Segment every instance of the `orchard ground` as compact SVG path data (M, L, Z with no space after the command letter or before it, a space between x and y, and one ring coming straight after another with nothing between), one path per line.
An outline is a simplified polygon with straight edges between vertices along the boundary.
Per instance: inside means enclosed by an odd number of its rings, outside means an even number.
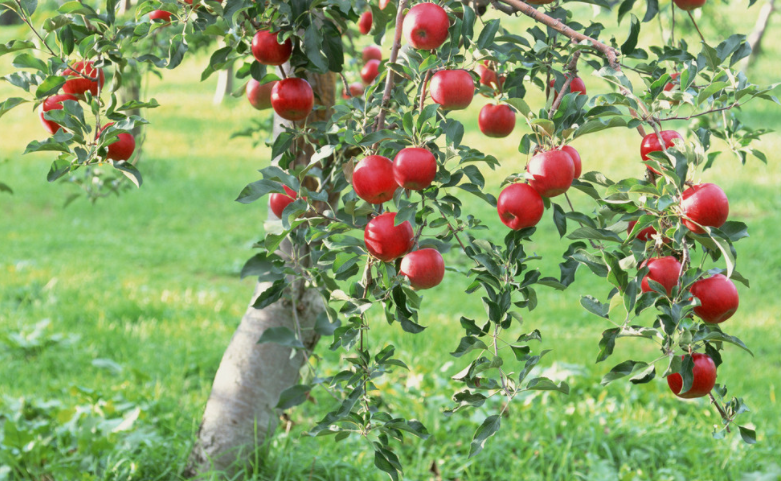
M149 94L164 106L148 113L151 121L142 162L143 188L91 205L82 198L63 209L64 201L77 187L44 181L53 155L20 156L28 141L45 137L36 112L21 106L1 119L0 180L14 188L14 194L0 193L0 419L0 479L9 474L4 465L25 467L34 479L47 472L62 480L78 474L85 479L174 479L184 463L223 351L247 304L255 282L237 278L242 264L252 255L251 244L263 236L266 204L241 205L232 201L244 185L259 178L256 170L268 164L270 151L243 138L227 139L250 119L270 114L254 112L244 98L229 98L219 107L210 103L217 77L198 83L205 56L190 56L183 67L150 84ZM603 389L598 382L618 358L653 359L658 355L639 342L621 338L613 359L594 365L600 333L611 325L587 313L578 305L581 294L608 295L592 289L594 277L582 268L574 285L563 293L540 287L538 308L524 320L524 330L541 329L543 349L554 349L543 361L545 375L571 383L571 395L538 395L514 401L502 420L503 428L478 457L467 459L469 441L483 417L499 407L490 403L471 418L442 416L455 386L448 379L464 366L449 354L459 342L459 317L484 318L479 296L463 295L469 280L451 271L439 287L426 292L420 322L429 328L419 335L404 334L397 323L388 327L379 311L372 318L370 343L392 343L412 371L396 373L379 386L391 396L394 410L422 421L433 435L426 442L408 438L403 447L407 479L509 480L514 479L672 480L781 479L781 423L777 420L781 390L781 335L779 329L781 266L781 174L776 153L781 149L780 135L771 134L760 144L771 163L766 166L752 157L745 167L726 151L714 167L696 178L719 184L730 197L731 219L747 222L751 237L740 242L738 270L751 280L752 289L738 285L742 305L728 327L754 351L755 357L728 346L718 378L752 407L750 418L758 428L758 444L747 447L736 434L723 441L710 437L719 416L705 400L678 401L661 378L639 387L619 381ZM321 416L329 397L315 390L316 401L289 412L291 420L260 453L269 460L240 479L382 480L362 439L355 436L334 445L333 438L309 438L301 434ZM584 172L599 170L612 178L642 175L637 132L617 129L594 134L572 144L581 152ZM526 159L516 151L524 124L507 139L487 139L477 129L477 113L487 100L478 96L468 110L453 115L466 125L465 143L498 157L503 167L484 173L496 196L503 177L524 167ZM751 30L758 6L746 12L745 2L729 6L706 5L705 38L719 38L717 32ZM538 252L543 275L558 275L557 264L570 241L560 240L548 210L528 251ZM754 68L753 79L760 84L776 81L780 34L776 14L763 43L765 52ZM463 192L464 209L487 222L493 240L499 242L506 231L493 208ZM743 116L753 127L781 128L778 106L752 102ZM336 355L321 340L322 374L334 373ZM466 258L451 252L444 257L449 267L467 270ZM676 33L695 45L696 35L686 22ZM571 196L576 205L591 208L589 198L575 190ZM536 108L543 100L532 86L526 100ZM3 43L18 33L16 26L0 30ZM655 22L643 25L644 35L659 35ZM0 58L3 73L11 72L10 55ZM581 72L592 93L598 81ZM515 20L519 30L533 25L529 20ZM13 453L14 445L27 446L23 454ZM357 66L349 80L357 81Z

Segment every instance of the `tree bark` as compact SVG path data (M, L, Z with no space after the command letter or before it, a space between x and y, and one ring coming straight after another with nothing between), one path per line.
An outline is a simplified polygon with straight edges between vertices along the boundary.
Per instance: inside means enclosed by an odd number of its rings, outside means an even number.
M217 105L221 104L225 96L230 94L233 88L233 65L232 63L218 72L218 80L213 100L213 104ZM220 47L224 47L226 42L220 40L218 43Z
M319 339L313 329L318 315L324 308L317 289L305 287L302 281L292 282L287 296L264 309L252 308L255 299L271 284L263 282L257 284L252 300L221 361L188 464L184 474L190 478L213 469L229 475L251 464L259 448L273 432L277 424L279 414L275 408L282 392L298 382L299 372L306 359L302 352L291 353L291 349L272 343L257 344L258 339L268 328L284 326L296 332L296 325L291 298L296 299L297 315L305 346L311 353ZM335 75L331 73L322 75L311 75L307 77L315 93L316 102L328 108L310 114L310 121L323 120L330 116L335 94ZM299 155L295 163L307 163L313 152L311 147L301 143L298 147ZM275 138L283 129L284 121L275 115ZM287 241L279 248L290 253L292 246Z
M745 63L745 67L748 67L752 65L761 51L761 43L768 26L770 18L775 9L775 0L768 0L761 9L753 31L747 40L752 49L751 53Z

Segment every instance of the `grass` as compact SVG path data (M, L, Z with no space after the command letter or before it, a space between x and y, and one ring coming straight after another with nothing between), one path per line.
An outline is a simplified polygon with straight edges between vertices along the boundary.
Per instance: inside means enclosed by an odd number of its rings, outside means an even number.
M251 280L239 281L238 273L254 241L262 237L266 210L261 202L249 206L231 202L242 187L257 178L256 170L268 164L269 150L228 136L257 114L241 99L228 99L221 107L210 104L215 79L197 83L205 57L194 57L149 88L164 107L150 112L143 188L91 205L82 199L63 209L63 202L74 187L45 183L51 155L20 156L28 140L44 138L36 114L21 106L1 119L3 132L0 178L14 189L14 195L0 194L0 388L5 429L0 436L0 480L9 475L2 466L26 462L32 479L51 472L59 479L174 479L184 463L218 364L254 288ZM772 161L768 167L752 159L745 167L725 153L714 168L697 177L720 184L730 197L731 217L748 223L751 237L739 243L738 269L752 281L751 290L739 285L741 309L725 328L748 343L756 357L728 348L718 377L753 408L749 419L758 427L759 443L747 447L735 436L716 441L709 435L718 418L705 401L683 402L673 398L662 379L640 387L619 382L602 389L598 379L616 362L627 358L650 359L653 354L642 342L623 340L608 363L594 365L600 332L608 326L578 306L580 294L607 295L607 287L582 270L577 283L563 293L539 289L540 307L526 316L524 330L541 329L545 348L555 349L542 364L546 375L571 383L570 396L544 395L515 400L500 430L477 458L467 459L469 440L480 421L499 406L444 418L454 388L449 379L463 364L447 354L459 343L459 316L484 317L478 296L462 296L468 280L449 272L443 285L426 293L420 322L429 328L415 337L372 316L371 344L393 343L412 371L391 376L381 385L394 411L422 421L433 435L428 441L407 440L401 450L407 479L436 479L432 462L443 479L647 480L777 479L781 434L777 413L781 384L777 287L781 277L781 175L772 155L781 148L779 135L769 135L761 145ZM322 415L327 398L318 396L319 403L291 411L293 425L262 448L269 460L241 479L360 480L385 479L374 470L371 451L356 437L337 443L300 434ZM586 170L601 170L614 179L639 174L636 132L606 131L576 142ZM503 163L497 172L484 172L494 191L506 175L521 168L526 160L516 152L521 125L510 139L487 141L476 128L476 115L484 100L478 99L471 108L456 115L466 126L465 142L494 155ZM530 249L542 255L541 270L552 274L568 243L557 236L548 212ZM705 32L709 39L731 18L748 30L757 11L734 5L724 13L709 5L715 19ZM750 74L759 84L773 81L779 36L771 27L764 57ZM750 126L776 128L781 124L776 105L755 103L743 115ZM476 199L465 198L465 209L486 220L494 236L504 235L494 211ZM334 371L339 354L323 352L323 372ZM592 209L587 197L574 194L577 208ZM466 267L464 258L450 253L445 262ZM599 79L585 79L590 90L599 88ZM10 59L1 58L2 72L10 71ZM24 453L7 448L16 441ZM644 27L645 40L656 33ZM124 420L130 427L113 431ZM694 45L692 30L683 32ZM0 94L11 92L3 83Z

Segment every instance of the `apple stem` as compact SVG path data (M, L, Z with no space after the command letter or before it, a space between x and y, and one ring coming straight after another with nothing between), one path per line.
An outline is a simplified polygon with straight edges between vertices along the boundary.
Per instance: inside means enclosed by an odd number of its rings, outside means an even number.
M705 39L696 22L691 12L692 11L689 11L687 12L699 35L703 43L704 41L705 43Z
M424 107L424 103L427 93L427 86L433 69L429 69L426 74L422 87L420 100L419 105L419 109L422 113L422 111Z
M399 51L401 47L402 27L407 0L399 0L395 25L394 40L388 63L396 63ZM380 107L380 111L378 115L375 131L383 130L385 124L386 108L390 100L394 82L394 75L392 71L387 70L385 87ZM372 147L376 150L379 146L379 142Z
M284 69L283 65L279 65L279 69L282 75L283 79L287 79L288 77Z
M352 92L351 92L346 78L343 72L340 72L339 75L342 81L345 94L346 95L350 98L353 98Z

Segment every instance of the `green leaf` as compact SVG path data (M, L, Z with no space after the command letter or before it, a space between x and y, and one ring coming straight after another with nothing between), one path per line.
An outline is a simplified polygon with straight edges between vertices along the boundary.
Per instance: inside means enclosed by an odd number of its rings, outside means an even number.
M658 0L646 0L646 4L647 6L645 15L643 19L643 23L648 22L654 18L657 14L659 9L658 4Z
M36 98L40 99L51 95L56 93L65 84L66 80L63 76L50 76L45 79L38 87L36 90Z
M66 160L62 159L58 159L53 162L47 175L47 181L52 182L58 179L70 171L71 163Z
M621 333L621 328L612 328L604 331L599 344L600 351L595 362L598 363L604 361L613 353L617 336Z
M46 73L48 70L46 63L42 60L35 57L31 54L26 52L19 55L13 60L12 65L17 68L29 68L37 70Z
M138 187L139 187L143 184L142 176L139 170L132 164L125 161L111 161L114 168L120 171Z
M581 296L580 304L588 311L600 317L608 319L608 313L609 305L603 304L595 298L589 295Z
M12 40L5 44L0 44L0 56L10 53L23 50L31 49L35 48L35 44L31 41L27 40Z
M506 102L518 110L523 116L527 117L531 114L531 110L527 103L523 99L519 98L511 98L506 100Z
M301 404L306 401L308 394L312 390L312 386L298 384L300 385L295 385L285 390L280 394L280 398L275 408L278 409L285 410Z
M487 417L475 433L471 443L469 456L470 458L478 454L483 450L485 443L489 437L493 436L499 429L501 425L501 419L499 415L493 415L488 417Z
M748 444L756 444L756 431L747 427L743 426L738 426L741 436L744 442Z
M570 239L576 240L579 239L588 239L604 241L608 241L622 243L623 241L619 235L614 232L604 229L596 229L588 226L584 226L579 228L567 236Z
M297 349L304 349L302 342L298 339L296 337L294 332L285 326L279 326L266 329L260 337L257 344L270 343L275 343L287 347Z
M381 451L375 449L375 457L374 461L375 467L388 474L393 481L399 481L399 474L397 469L391 463Z
M486 344L478 338L470 336L464 336L460 341L458 346L455 351L450 353L453 356L458 358L471 351L477 349L487 349Z
M478 48L483 49L489 46L493 43L495 37L500 27L500 20L494 19L486 23L481 32L478 38L477 43Z
M633 14L631 14L631 19L630 30L629 35L627 39L621 47L621 53L624 55L629 55L633 53L637 45L639 33L640 33L640 23L637 17Z
M4 102L0 103L0 118L7 113L12 109L20 105L30 101L20 98L13 97L5 100Z
M616 380L630 375L638 371L646 368L648 364L644 362L639 362L628 360L617 365L607 374L602 378L601 384L604 386Z
M553 209L553 215L554 223L561 237L562 237L566 234L567 230L566 216L563 209L558 204L552 203Z
M272 304L281 298L287 286L287 282L283 279L274 282L273 284L264 290L258 298L254 301L253 306L256 309L262 309Z
M539 377L533 379L529 381L525 389L528 390L553 391L557 391L565 394L569 394L569 387L567 383L563 381L558 385L553 381L548 378L543 377Z

